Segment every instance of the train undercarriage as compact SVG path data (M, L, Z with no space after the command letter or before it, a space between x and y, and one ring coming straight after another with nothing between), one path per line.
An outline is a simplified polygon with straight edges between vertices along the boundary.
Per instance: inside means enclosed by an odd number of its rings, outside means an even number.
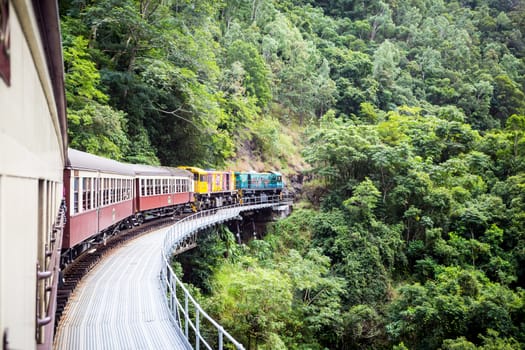
M62 270L63 270L80 255L86 251L95 249L100 245L105 245L108 239L117 235L124 231L126 231L150 221L163 218L171 217L175 218L177 216L193 212L190 204L180 204L167 207L152 209L136 213L110 226L71 248L62 251L60 265Z
M216 208L235 204L239 203L239 199L236 192L218 192L220 193L195 194L194 210L197 211Z

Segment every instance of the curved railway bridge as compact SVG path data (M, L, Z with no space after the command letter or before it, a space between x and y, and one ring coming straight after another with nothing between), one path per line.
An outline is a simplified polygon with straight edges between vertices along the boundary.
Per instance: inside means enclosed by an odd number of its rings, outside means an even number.
M196 243L196 236L199 231L230 220L239 218L242 212L266 208L283 209L292 205L291 197L283 199L276 196L259 198L257 202L251 202L200 212L182 219L171 226L140 237L127 243L100 262L81 282L69 300L55 335L55 349L216 349L230 348L244 349L243 345L239 343L201 308L180 281L171 268L170 263L172 256L193 247Z

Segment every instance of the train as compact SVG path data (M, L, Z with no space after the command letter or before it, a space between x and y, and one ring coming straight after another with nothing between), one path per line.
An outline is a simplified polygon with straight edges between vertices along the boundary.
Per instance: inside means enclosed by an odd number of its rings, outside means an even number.
M131 228L151 219L215 208L251 201L273 195L281 195L284 188L282 175L277 172L240 172L207 170L192 166L170 167L129 164L108 159L73 149L69 149L64 174L64 185L65 207L69 209L62 241L62 266L66 265L81 253L93 245L102 242L124 229Z
M281 194L284 188L281 174L274 172L261 173L208 170L190 166L166 167L123 163L68 148L66 104L62 50L57 1L0 0L0 128L0 334L3 349L51 349L53 342L57 291L62 269L82 252L124 229L131 228L151 219L240 203L267 196Z

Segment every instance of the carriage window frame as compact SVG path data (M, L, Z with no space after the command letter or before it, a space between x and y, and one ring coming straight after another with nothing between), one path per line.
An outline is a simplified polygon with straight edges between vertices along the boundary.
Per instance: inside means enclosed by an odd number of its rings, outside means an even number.
M92 181L92 177L82 177L82 212L91 210L92 208L92 194L93 190Z
M169 194L169 180L168 178L164 178L161 180L162 184L161 186L162 194Z
M75 214L79 213L79 198L80 196L79 191L79 187L80 183L79 176L74 176L73 179L72 190L73 188L73 214Z

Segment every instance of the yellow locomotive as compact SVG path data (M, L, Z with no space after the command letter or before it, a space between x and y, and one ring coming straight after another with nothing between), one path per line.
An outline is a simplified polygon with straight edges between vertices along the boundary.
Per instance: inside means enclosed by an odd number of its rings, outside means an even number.
M185 166L180 166L179 168L189 171L194 174L194 186L195 210L199 210L209 208L213 208L236 203L238 202L237 192L235 186L235 177L233 172L227 171L205 170L197 167Z

